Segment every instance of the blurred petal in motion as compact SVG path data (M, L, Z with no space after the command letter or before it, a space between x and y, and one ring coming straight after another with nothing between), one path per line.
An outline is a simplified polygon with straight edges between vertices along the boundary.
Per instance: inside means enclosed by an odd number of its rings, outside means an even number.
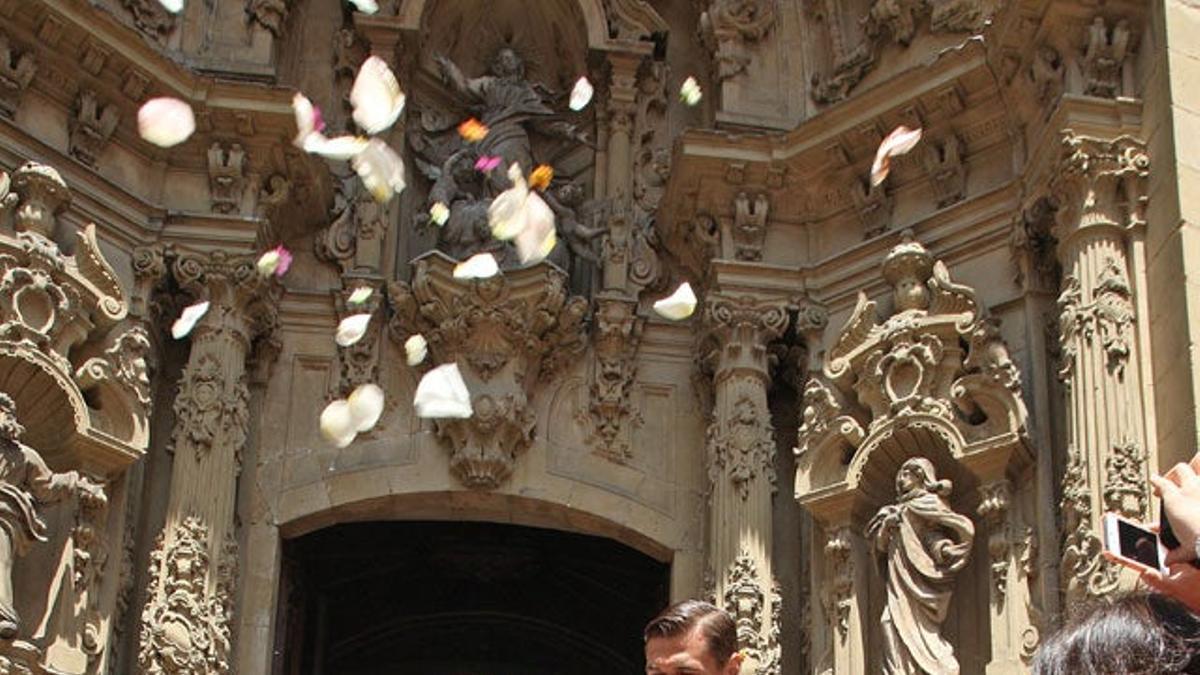
M485 138L488 132L488 127L478 120L472 117L461 123L457 129L461 137L468 142L475 143L480 141Z
M385 203L391 200L394 195L405 188L404 165L400 157L383 141L372 138L361 152L352 157L351 162L366 188L378 202Z
M670 296L655 302L653 308L659 315L671 320L682 320L692 315L697 303L697 299L689 283L685 282Z
M481 253L472 256L467 260L456 265L452 275L457 279L476 279L489 278L496 275L499 271L498 265L491 253Z
M702 97L702 92L698 83L694 77L690 76L681 84L680 95L681 100L688 106L694 106L698 104Z
M344 399L338 399L329 403L322 412L319 419L319 426L322 436L338 448L345 448L353 442L357 434L357 424L348 401Z
M407 339L404 344L404 348L406 353L406 360L409 367L418 365L425 360L428 351L426 339L420 334L414 334Z
M358 127L368 134L377 134L391 127L403 111L405 103L405 97L395 76L384 60L376 56L370 56L361 65L351 90L349 97L353 110L352 117Z
M142 105L138 112L137 118L139 137L159 147L166 148L172 147L185 141L195 132L195 118L190 105L178 99L168 97L152 98Z
M491 156L485 155L478 158L475 164L475 169L484 173L489 172L497 167L501 163L501 158L497 156Z
M180 316L172 325L171 332L174 339L181 339L186 336L191 332L198 321L208 312L210 305L210 301L202 301L189 306L182 311Z
M414 406L418 417L427 418L468 418L472 416L470 394L456 364L451 363L434 368L424 375L418 385L414 398Z
M878 148L871 168L870 177L872 187L879 185L885 180L890 170L890 158L905 154L912 150L920 140L922 136L922 130L918 128L914 130L902 125L895 129L884 138Z
M369 313L359 313L344 318L339 324L336 331L335 340L338 345L344 347L348 347L358 342L365 334L369 325L372 315Z
M502 240L508 240L514 238L525 226L525 203L530 194L519 164L514 163L509 166L508 176L513 186L496 196L488 207L489 225L493 236Z
M579 111L586 107L593 97L594 92L594 88L586 77L580 77L576 82L570 95L569 106L572 111Z
M554 173L553 169L549 165L543 164L536 167L531 173L528 183L530 189L545 190L549 185L553 177Z
M287 272L293 259L292 254L282 245L280 245L263 253L257 261L257 268L260 274L264 276L269 276L273 275L281 277Z
M347 399L349 410L356 432L361 433L368 431L376 425L384 409L385 397L383 389L374 383L366 383L356 387Z
M440 227L444 225L448 219L450 214L450 210L448 206L441 202L435 202L430 208L429 212L431 221Z
M374 0L348 0L355 7L356 11L366 14L374 14L378 12L379 8L377 2Z
M356 288L350 295L348 299L348 304L352 306L362 305L364 303L370 298L374 291L370 286L361 286Z

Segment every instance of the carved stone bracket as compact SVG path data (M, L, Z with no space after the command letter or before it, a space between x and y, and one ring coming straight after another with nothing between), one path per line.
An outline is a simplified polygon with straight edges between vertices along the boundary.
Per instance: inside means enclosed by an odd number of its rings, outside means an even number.
M751 60L752 45L762 40L774 25L777 18L776 0L713 0L708 10L702 13L700 20L701 35L706 45L713 54L717 65L717 77L722 80L728 79L746 70Z
M245 152L240 144L234 143L225 149L220 143L214 142L207 152L211 209L219 213L235 213L240 209L246 182L245 173Z
M0 115L10 118L14 117L19 106L24 93L31 83L36 72L38 63L35 55L29 52L18 52L12 45L7 34L0 31Z
M923 162L933 187L938 208L943 208L962 200L965 196L966 184L966 167L962 156L964 145L957 135L951 133L939 141L930 141L924 147Z
M745 192L738 194L734 202L734 218L732 232L735 259L749 261L757 261L762 260L763 246L765 242L770 205L767 195L763 193L757 195L752 203Z
M412 285L394 281L388 288L389 300L396 311L388 334L399 343L415 332L425 335L435 363L457 363L472 394L473 417L463 420L436 420L437 434L450 443L450 470L467 487L489 489L497 487L511 474L518 456L533 444L535 419L528 401L538 384L575 361L585 347L583 322L589 308L584 298L568 297L565 273L544 264L482 280L462 281L452 278L453 262L436 252L416 261Z
M628 427L641 425L643 421L641 414L634 406L631 395L637 372L636 358L645 320L637 315L637 302L625 298L601 296L597 301L593 337L595 363L585 421L590 429L589 439L598 454L614 462L624 464L633 458L633 451L627 437Z
M1134 96L1132 49L1131 40L1133 36L1127 19L1118 19L1110 29L1103 16L1096 16L1088 28L1080 62L1084 85L1083 94L1107 98Z
M80 92L74 113L70 119L69 149L71 153L83 163L94 167L99 157L107 145L118 124L120 116L116 105L99 105L95 92L85 89Z
M852 553L851 530L844 526L831 532L824 547L824 556L827 563L827 573L833 582L828 586L825 604L829 620L840 641L846 641L849 636L851 605L853 601L853 590L855 572Z

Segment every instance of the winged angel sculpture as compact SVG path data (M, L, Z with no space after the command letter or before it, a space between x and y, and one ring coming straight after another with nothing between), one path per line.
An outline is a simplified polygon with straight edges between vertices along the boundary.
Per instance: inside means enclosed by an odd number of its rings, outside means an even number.
M564 98L526 77L524 61L512 47L502 47L492 58L487 75L470 78L448 57L436 53L433 57L442 80L457 97L458 111L430 109L421 110L419 126L409 136L416 165L432 182L426 206L442 203L448 207L449 215L439 232L437 248L458 259L482 252L491 252L502 266L515 266L518 260L510 245L492 238L486 212L493 198L511 185L504 169L516 162L527 176L538 162L532 140L532 134L565 141L572 145L590 145L587 137L552 107ZM560 242L549 259L569 270L572 256L596 261L595 241L604 230L594 222L598 222L598 205L584 201L582 187L570 181L556 180L542 196L555 213ZM477 143L466 142L454 132L456 122L469 116L477 117L490 131ZM496 170L480 171L475 165L483 157L500 158ZM418 216L418 225L429 225L429 215Z

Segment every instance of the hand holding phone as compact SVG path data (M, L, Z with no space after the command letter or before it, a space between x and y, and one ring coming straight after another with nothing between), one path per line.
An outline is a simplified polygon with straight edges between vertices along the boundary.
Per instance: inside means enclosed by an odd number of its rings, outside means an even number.
M1165 571L1165 562L1166 550L1156 533L1145 526L1113 513L1105 513L1102 520L1104 536L1104 550L1112 557L1122 564L1142 571L1147 570Z

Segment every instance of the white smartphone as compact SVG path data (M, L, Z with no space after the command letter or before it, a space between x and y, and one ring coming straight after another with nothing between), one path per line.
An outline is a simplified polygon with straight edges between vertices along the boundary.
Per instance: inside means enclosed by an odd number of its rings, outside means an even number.
M1104 546L1106 550L1117 556L1136 563L1144 567L1159 570L1164 570L1163 562L1166 550L1156 533L1148 529L1144 525L1134 522L1114 513L1107 513L1103 515Z

